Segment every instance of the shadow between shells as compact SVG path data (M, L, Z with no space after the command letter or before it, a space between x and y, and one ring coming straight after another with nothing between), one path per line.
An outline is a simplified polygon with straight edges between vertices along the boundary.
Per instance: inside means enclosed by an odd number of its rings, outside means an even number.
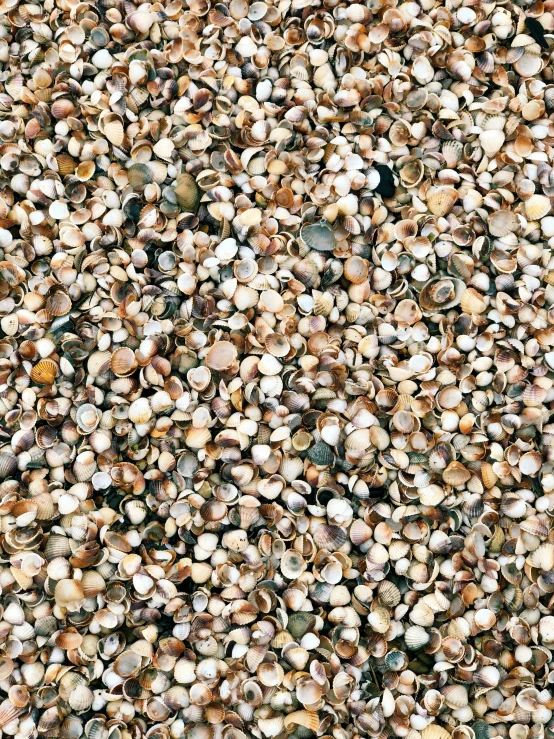
M554 424L554 231L553 0L543 2L271 0L175 0L137 5L125 0L1 2L0 24L0 735L17 739L381 739L553 739L554 623Z

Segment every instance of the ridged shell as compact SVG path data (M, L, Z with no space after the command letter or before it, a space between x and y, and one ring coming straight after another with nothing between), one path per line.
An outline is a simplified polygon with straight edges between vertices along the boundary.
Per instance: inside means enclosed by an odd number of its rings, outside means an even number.
M550 199L544 195L536 194L533 195L525 201L525 211L528 218L532 220L539 220L541 219L550 213L551 209Z
M458 193L453 187L438 187L429 197L427 200L427 204L430 211L432 213L436 216L444 216L450 213L458 197Z
M38 362L31 370L30 375L32 381L40 385L52 385L58 375L58 367L55 362L46 359Z
M330 225L327 221L322 220L315 223L304 225L301 230L301 235L302 239L309 248L322 252L331 251L336 248L336 239L333 231Z
M196 213L200 202L201 194L194 177L187 173L182 173L177 179L174 190L178 205L186 212Z

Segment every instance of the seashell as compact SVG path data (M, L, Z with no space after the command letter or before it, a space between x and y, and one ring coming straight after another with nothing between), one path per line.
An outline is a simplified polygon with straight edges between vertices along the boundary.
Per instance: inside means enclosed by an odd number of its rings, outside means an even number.
M291 649L287 649L286 654L286 659L295 669L299 670L303 670L306 666L310 655L308 651L300 647L295 647Z
M304 285L309 288L318 286L319 280L319 273L316 265L312 261L304 259L294 265L292 271L295 277Z
M12 685L8 692L9 701L16 709L25 708L29 704L30 698L29 691L27 687L22 685Z
M442 475L444 481L448 484L455 486L462 485L470 479L471 474L460 462L453 461L447 466Z
M357 429L347 436L345 440L345 448L350 451L359 451L368 449L370 442L370 429Z
M385 608L377 607L368 615L367 619L370 626L373 631L380 634L383 634L387 632L390 626L390 614Z
M420 183L424 175L424 166L422 160L416 159L409 162L405 163L399 171L400 179L405 188L413 187ZM437 207L437 200L433 198L433 207Z
M219 341L210 347L206 355L206 365L212 370L220 372L226 371L237 358L237 351L235 346L231 342L225 341Z
M514 232L519 225L517 216L513 211L505 209L493 212L488 219L488 227L491 234L497 237L503 237L510 233Z
M69 696L68 702L72 709L75 710L77 714L88 711L92 705L94 697L93 692L85 685L79 685L73 690L72 690Z
M454 140L448 140L443 143L441 149L447 167L453 169L462 158L463 152L463 145L461 142Z
M433 277L424 285L421 291L419 303L425 314L430 314L434 312L447 310L459 304L466 289L465 283L457 278L443 277Z
M498 272L510 274L514 272L517 268L517 262L516 258L511 256L507 253L500 250L494 250L490 256L491 262Z
M413 626L409 626L404 635L404 639L408 648L417 651L426 646L429 642L429 636L425 628L419 625L415 625Z
M393 650L385 655L385 665L387 669L392 671L399 672L406 668L408 664L408 659L405 653L401 652L397 650Z
M313 445L308 452L308 457L310 461L317 465L326 466L333 464L335 457L330 446L322 440L320 440Z
M77 649L82 644L83 638L76 629L70 627L57 635L55 641L56 645L65 650L70 649Z
M0 727L4 727L12 722L19 716L23 713L23 708L19 708L11 704L9 700L4 700L0 705Z
M540 55L529 53L524 53L521 57L514 62L514 67L519 75L523 77L531 77L537 74L541 70L542 62Z
M115 350L110 359L109 365L114 374L119 377L126 377L133 373L137 365L137 361L135 357L135 353L130 349L126 347L122 347Z
M400 603L401 597L400 592L394 583L387 581L382 581L379 585L378 589L379 601L386 607L393 608Z
M83 578L81 582L83 586L83 590L86 598L90 598L95 597L105 590L106 586L104 579L100 573L95 571L87 571L83 576ZM74 647L66 647L69 648L76 648Z
M96 470L97 466L93 452L86 451L81 453L76 457L73 469L76 479L80 482L82 482L90 479Z
M0 479L4 479L14 474L17 469L17 458L11 453L4 452L0 452Z
M444 697L446 705L454 709L462 708L468 705L469 699L467 689L462 685L448 685L441 689L441 693Z
M319 727L319 721L318 714L312 711L304 710L300 711L295 711L286 715L284 721L285 728L298 725L316 733Z
M503 131L499 130L484 130L479 136L481 145L488 157L492 157L501 149L505 139L505 135Z
M345 277L351 282L355 284L361 284L367 279L369 272L369 264L366 260L356 256L352 256L347 259L344 265L343 272Z
M316 223L308 224L304 225L301 230L301 237L305 244L311 249L324 252L333 250L336 246L336 241L334 233L329 223L325 220L321 220Z
M196 213L200 202L201 193L193 176L187 173L182 173L177 179L174 191L177 202L180 208L187 212Z
M286 337L281 334L275 332L267 335L265 342L265 349L272 355L279 358L287 356L289 354L291 347L289 342Z
M540 220L550 213L551 209L550 199L544 195L537 194L533 195L525 201L525 210L527 217L531 220Z
M322 293L318 291L314 291L314 297L315 295L313 310L314 315L318 315L329 316L334 306L334 299L331 293L327 292Z
M82 585L78 580L68 579L60 579L55 586L54 597L57 604L69 610L77 610L73 607L84 599L84 591Z
M422 602L418 602L411 611L410 616L410 621L416 625L424 628L428 628L432 626L434 622L434 614L430 607Z
M421 733L422 739L447 739L450 735L446 729L436 723L432 723L423 729Z
M190 427L187 431L185 439L187 446L192 449L203 449L212 439L210 432L207 428L202 428Z
M71 310L72 304L70 297L65 292L58 290L46 299L45 307L51 316L62 316L67 314Z
M407 144L411 137L411 132L409 124L400 118L399 120L394 121L388 132L390 141L396 146L402 147Z
M191 739L407 737L411 739L540 739L551 731L554 561L553 494L554 311L552 129L551 6L538 3L335 3L188 0L187 4L18 4L9 0L2 40L0 243L0 404L1 610L0 727L6 736L75 739Z
M426 202L431 213L436 216L444 216L451 212L452 209L458 198L458 193L454 188L445 186L437 188L428 198Z
M153 412L148 399L143 397L136 400L130 405L128 413L129 420L133 423L139 424L143 424L149 421Z
M31 370L30 377L33 382L40 385L52 385L55 381L58 375L58 367L54 361L45 359L38 362Z
M102 416L102 412L93 405L89 403L85 403L78 408L77 413L77 423L80 429L85 433L92 433L99 423Z

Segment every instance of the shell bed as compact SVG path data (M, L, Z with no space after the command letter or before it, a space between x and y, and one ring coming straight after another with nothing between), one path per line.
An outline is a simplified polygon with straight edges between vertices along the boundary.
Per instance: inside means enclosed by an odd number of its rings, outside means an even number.
M554 739L554 0L365 0L171 0L134 5L130 0L0 0L0 739Z

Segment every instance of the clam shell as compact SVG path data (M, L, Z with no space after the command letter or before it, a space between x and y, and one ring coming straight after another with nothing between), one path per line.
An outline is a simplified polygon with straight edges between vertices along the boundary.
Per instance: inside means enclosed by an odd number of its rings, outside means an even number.
M539 220L549 214L551 210L551 206L550 199L544 195L536 194L533 195L525 201L525 210L527 217L531 220Z
M115 350L110 359L109 366L114 374L119 377L125 377L133 373L137 365L135 354L129 347L122 347Z
M466 287L465 283L458 278L446 277L433 277L424 285L421 291L419 304L423 311L426 315L447 310L459 304Z
M326 466L333 464L335 457L333 452L330 446L321 439L312 446L308 452L308 457L310 461L317 465Z
M196 213L200 202L201 194L194 177L187 173L182 173L178 178L174 190L175 195L178 204L181 209L187 212Z
M510 233L515 231L518 225L518 219L516 213L510 210L506 209L493 212L488 218L488 228L491 235L498 237L503 237Z
M302 710L304 711L297 711L290 713L285 716L284 723L285 727L296 726L302 726L310 731L317 732L319 725L319 718L317 713L312 711Z
M63 579L58 581L55 587L54 596L56 603L63 607L70 608L73 604L80 603L84 598L84 591L80 581L72 579Z
M305 244L311 249L324 252L334 250L336 246L336 239L333 230L328 222L323 219L315 223L305 224L301 229L301 237Z
M130 405L128 413L129 420L133 423L142 424L147 422L152 416L153 411L147 398L139 398Z
M344 276L351 282L355 284L360 284L366 280L369 273L369 264L366 260L356 256L352 256L347 259L343 267Z
M52 385L55 381L58 374L58 366L51 360L45 359L38 362L32 369L30 373L31 380L35 383L41 385Z
M414 626L409 626L404 635L404 639L408 648L416 651L426 646L429 642L430 637L423 626L416 625Z
M436 189L427 199L427 204L430 211L432 213L436 216L444 216L450 213L458 197L457 191L451 187L444 186Z
M481 145L488 157L493 157L503 146L505 139L505 135L503 131L499 130L486 130L481 133L479 137Z
M206 364L211 370L222 372L229 368L232 363L237 359L237 349L231 342L225 341L219 341L210 347L206 355Z

